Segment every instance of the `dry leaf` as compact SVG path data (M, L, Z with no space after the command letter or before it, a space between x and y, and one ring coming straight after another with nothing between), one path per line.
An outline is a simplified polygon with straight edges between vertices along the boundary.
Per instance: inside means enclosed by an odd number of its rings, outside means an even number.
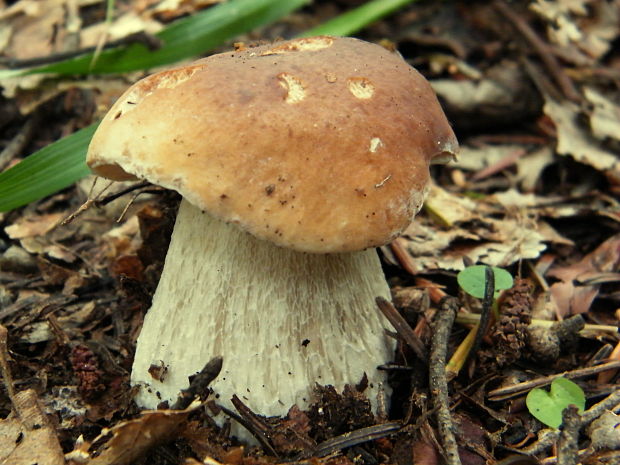
M12 413L5 419L0 421L0 465L65 465L65 460L54 427L43 411L33 390L26 390L16 394L13 407L16 413Z
M25 59L50 55L55 52L65 35L66 0L21 0L3 12L3 22L7 21L5 17L9 15L13 33L4 51L6 55L16 59ZM5 25L1 24L0 29Z
M555 44L568 56L581 55L582 59L587 60L592 58L599 59L610 50L612 43L618 35L620 20L617 10L617 5L612 2L585 0L537 0L530 4L530 9L536 13L547 22L547 34L551 42Z
M587 12L586 4L592 0L561 0L557 1L551 0L537 0L530 4L530 9L535 12L548 21L548 34L550 39L555 43L562 46L566 46L582 39L582 33L579 27L573 20L573 14L585 15Z
M611 100L590 87L584 88L584 94L586 98L593 106L593 110L590 116L590 125L593 135L600 139L609 138L615 140L620 140L620 106L615 103Z
M600 286L593 278L600 274L617 273L620 269L620 233L603 242L599 247L575 264L563 267L554 267L546 274L561 281L553 284L550 289L551 294L556 306L559 318L589 311L591 304L598 294ZM580 280L589 284L579 284Z
M469 198L452 194L447 191L436 186L432 186L428 196L424 205L425 211L439 222L443 226L449 227L455 223L468 221L479 215L475 213L476 207L476 203Z
M557 146L557 152L562 155L569 155L579 162L589 165L601 171L610 171L620 175L620 161L616 154L602 148L596 139L579 125L580 110L577 105L569 101L557 102L547 97L543 111L552 119L556 126L558 139Z
M554 159L554 154L550 147L544 146L518 159L516 163L517 169L517 173L516 178L523 190L527 192L530 192L534 190L539 179L546 167L553 163Z
M438 269L460 270L464 268L463 258L467 257L473 261L494 266L507 266L521 259L537 257L546 247L543 242L544 238L537 230L536 221L518 214L514 216L506 210L504 219L497 219L497 205L491 200L474 202L469 199L451 193L433 185L427 201L432 218L440 218L441 225L452 224L450 227L440 228L423 215L419 217L404 231L403 242L413 257L413 261L420 272Z
M15 223L5 228L6 234L12 239L20 239L44 235L57 225L58 223L63 217L62 213L43 214L42 215L22 217Z
M91 442L82 442L76 445L76 449L65 456L70 464L107 465L124 465L129 464L156 446L174 440L190 413L201 406L201 402L194 402L186 410L169 410L145 411L139 418L120 423L111 428L104 428L99 436Z

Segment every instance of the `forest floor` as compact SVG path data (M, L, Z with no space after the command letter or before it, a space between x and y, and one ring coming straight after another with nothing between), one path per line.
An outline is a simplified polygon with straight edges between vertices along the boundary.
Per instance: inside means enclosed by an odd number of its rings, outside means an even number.
M363 392L318 387L314 404L305 412L293 407L286 418L263 419L242 407L236 415L246 422L262 446L244 446L211 420L216 407L212 398L190 408L142 413L134 403L129 378L137 335L158 281L179 200L177 194L146 185L118 197L124 185L103 193L73 220L64 222L92 197L93 177L40 201L0 215L0 464L230 464L291 463L343 465L484 464L620 464L620 335L620 39L620 2L616 0L551 0L496 2L419 1L362 30L357 37L395 49L430 80L462 145L459 162L432 168L434 183L425 207L403 236L379 250L397 309L384 304L382 311L403 317L393 332L399 344L392 363L379 367L388 372L393 393L388 413L374 415ZM143 73L79 79L24 78L0 83L0 171L11 166L35 151L100 119L118 96ZM63 42L79 36L82 44L95 43L105 18L104 1L23 0L2 3L0 47L4 59L23 60L57 53ZM484 305L458 287L457 272L475 263L503 268L515 276L515 286L498 298L499 316L492 319L470 357L458 353ZM549 427L530 414L524 399L533 388L546 388L558 376L573 380L585 395L585 414L566 411L562 428ZM279 22L236 40L244 43L290 37L360 3L358 0L317 1ZM149 33L181 16L192 14L216 1L117 1L118 18L125 16ZM437 400L437 389L429 387L428 363L417 356L410 339L419 339L425 348L444 343L451 361L448 371L448 403ZM458 309L454 327L440 316ZM538 407L549 414L554 392ZM451 430L454 434L459 457L451 455ZM81 20L81 28L73 28L68 10ZM445 329L449 339L432 342Z

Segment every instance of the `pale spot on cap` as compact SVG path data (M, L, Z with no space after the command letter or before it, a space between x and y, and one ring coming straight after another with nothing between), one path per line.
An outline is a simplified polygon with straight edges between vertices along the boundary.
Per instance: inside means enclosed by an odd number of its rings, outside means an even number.
M330 47L333 43L333 37L318 36L320 37L304 38L290 41L278 46L272 48L261 53L260 56L266 56L278 54L282 54L291 52L308 51L318 51Z
M347 82L349 91L358 99L370 99L373 95L375 90L374 86L369 79L362 77L352 77L354 78L349 78Z
M124 114L134 109L139 102L151 94L159 89L172 89L187 81L197 72L205 68L205 64L197 64L161 72L161 73L147 77L135 85L122 101L118 101L108 114L108 118L114 120L118 119Z
M337 77L334 73L328 72L325 75L326 81L330 83L334 83L337 81Z
M288 73L282 73L277 76L280 84L287 92L285 99L286 102L291 104L298 103L304 99L306 95L306 91L302 83L299 79L292 75Z
M369 152L370 151L371 153L375 153L379 147L383 145L383 143L380 138L376 137L375 137L370 140Z

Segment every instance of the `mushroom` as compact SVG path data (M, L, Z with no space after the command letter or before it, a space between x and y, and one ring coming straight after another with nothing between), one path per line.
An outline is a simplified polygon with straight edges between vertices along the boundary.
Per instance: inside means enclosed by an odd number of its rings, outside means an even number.
M89 146L87 163L96 174L115 180L143 179L179 192L183 196L161 278L139 336L131 378L141 388L136 402L150 409L162 401L173 402L192 376L214 356L223 356L223 370L211 386L222 404L229 406L234 393L256 412L267 416L284 414L291 405L308 406L315 382L340 388L368 376L368 397L373 400L386 378L376 367L392 358L393 344L385 330L387 325L375 305L376 296L391 296L375 248L391 241L407 227L421 207L429 188L429 164L454 158L458 149L456 138L428 82L398 55L358 39L318 36L235 50L151 75L131 86L103 119ZM160 380L149 375L150 365L167 365L166 376Z

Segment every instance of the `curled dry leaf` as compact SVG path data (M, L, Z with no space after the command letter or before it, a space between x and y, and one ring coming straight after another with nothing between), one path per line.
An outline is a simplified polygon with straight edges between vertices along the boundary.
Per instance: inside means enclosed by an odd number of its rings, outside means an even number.
M123 465L132 463L155 446L174 440L190 413L201 406L201 402L195 402L184 410L168 410L146 411L138 418L120 423L111 428L104 428L98 437L91 442L81 441L72 452L65 454L69 464L74 465L87 463L89 465Z

